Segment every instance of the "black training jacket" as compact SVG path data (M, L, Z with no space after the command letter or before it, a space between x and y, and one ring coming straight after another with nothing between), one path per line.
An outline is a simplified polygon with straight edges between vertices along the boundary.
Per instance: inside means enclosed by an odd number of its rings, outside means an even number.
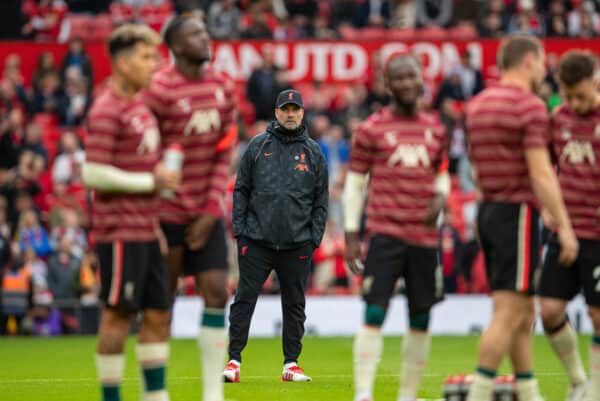
M266 132L257 135L249 144L241 160L233 196L233 229L235 237L244 236L274 250L294 249L311 243L316 248L321 242L327 218L328 202L328 179L327 162L317 143L308 136L307 129L303 126L293 131L284 128L275 120L267 128Z

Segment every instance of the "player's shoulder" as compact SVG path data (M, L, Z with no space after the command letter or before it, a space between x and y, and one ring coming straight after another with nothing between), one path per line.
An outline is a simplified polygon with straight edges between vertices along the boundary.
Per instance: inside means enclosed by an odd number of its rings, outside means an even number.
M438 112L434 111L419 111L418 116L418 121L423 124L425 125L429 125L433 127L438 128L442 127L442 124L440 116Z
M95 97L90 108L88 115L90 118L99 117L97 116L114 117L120 115L121 108L121 101L115 96L110 88L107 87L100 90Z
M228 74L220 70L218 70L212 65L210 64L206 66L204 71L205 75L205 79L210 80L219 84L227 86L228 85L233 85L233 81L232 77Z
M571 112L567 105L563 103L552 110L551 115L554 120L557 120L570 117L572 113Z
M371 133L378 125L382 123L389 122L391 118L391 110L389 106L386 106L375 112L371 114L358 126L359 132L361 131L367 133Z

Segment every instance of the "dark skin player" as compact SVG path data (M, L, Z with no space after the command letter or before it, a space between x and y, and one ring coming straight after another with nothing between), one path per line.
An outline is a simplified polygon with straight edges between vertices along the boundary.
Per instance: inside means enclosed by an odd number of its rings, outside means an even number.
M210 39L205 25L201 20L194 18L187 18L172 34L172 44L170 48L175 58L175 67L186 77L194 80L203 78L204 66L211 58ZM227 299L226 285L227 281L227 269L216 269L220 266L211 266L210 270L197 274L196 279L198 287L204 298L205 307L224 309ZM185 241L190 250L195 251L202 249L205 245L214 229L217 219L209 214L203 214L196 217L186 230ZM167 258L170 274L170 279L172 294L176 291L178 278L182 272L183 246L170 247Z
M423 92L424 85L422 79L421 70L416 60L410 56L397 56L390 60L385 71L384 79L385 79L386 90L392 97L392 107L395 114L404 117L417 117L419 111L418 106L418 101ZM362 257L359 234L347 232L345 236L347 245L346 260L351 271L355 273L359 272L363 269L357 263ZM445 197L437 193L430 205L424 223L429 226L435 225L438 216L445 205Z

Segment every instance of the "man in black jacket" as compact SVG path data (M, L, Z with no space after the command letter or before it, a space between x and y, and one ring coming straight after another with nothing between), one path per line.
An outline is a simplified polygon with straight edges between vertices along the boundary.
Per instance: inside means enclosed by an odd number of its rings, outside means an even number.
M224 372L224 379L228 382L239 382L240 374L241 353L247 342L251 318L261 289L271 270L275 269L280 283L283 314L283 337L284 365L282 381L307 381L311 380L296 363L302 348L301 340L304 333L305 311L305 288L310 268L313 251L320 244L326 223L328 203L328 180L327 163L317 143L309 138L306 127L302 123L304 111L300 93L294 90L285 90L278 95L275 110L276 120L269 125L265 133L260 134L251 141L241 161L234 192L233 219L234 234L238 241L238 255L240 275L238 287L230 313L230 330L229 361Z

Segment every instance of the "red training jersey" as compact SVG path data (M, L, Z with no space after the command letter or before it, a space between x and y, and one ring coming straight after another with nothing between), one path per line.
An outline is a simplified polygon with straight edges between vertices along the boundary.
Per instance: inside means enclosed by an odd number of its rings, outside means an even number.
M499 202L537 204L531 185L525 155L525 149L546 147L548 143L549 119L546 107L540 99L528 92L515 86L499 85L485 90L475 97L469 104L466 117L467 134L470 160L473 162L479 186L482 192L484 201Z
M86 162L110 165L128 172L152 172L160 157L160 136L156 119L150 110L139 98L127 99L118 95L109 86L95 99L88 116L88 133L86 137ZM151 241L156 239L155 224L158 214L158 198L156 193L140 194L129 194L95 191L92 219L92 233L98 243L105 243L119 240L135 242Z
M561 105L553 114L551 126L551 137L553 153L559 170L559 180L567 210L576 234L578 238L600 240L600 106L587 115L581 116L570 110L566 105Z
M237 138L235 96L233 82L217 72L211 67L206 67L202 79L190 79L182 75L175 66L171 65L157 72L149 89L144 94L144 99L158 118L163 144L165 148L174 143L182 145L184 153L181 186L173 199L161 199L160 216L161 221L183 224L188 223L200 214L209 214L221 219L224 212L223 202L228 180L232 149Z
M435 116L425 113L420 113L415 117L402 117L394 114L390 107L386 107L372 115L358 128L353 137L350 158L350 171L362 174L370 173L366 229L371 234L383 234L395 237L419 246L436 247L439 241L438 228L425 226L424 221L430 203L434 196L434 180L438 172L446 151L446 135L443 127Z

